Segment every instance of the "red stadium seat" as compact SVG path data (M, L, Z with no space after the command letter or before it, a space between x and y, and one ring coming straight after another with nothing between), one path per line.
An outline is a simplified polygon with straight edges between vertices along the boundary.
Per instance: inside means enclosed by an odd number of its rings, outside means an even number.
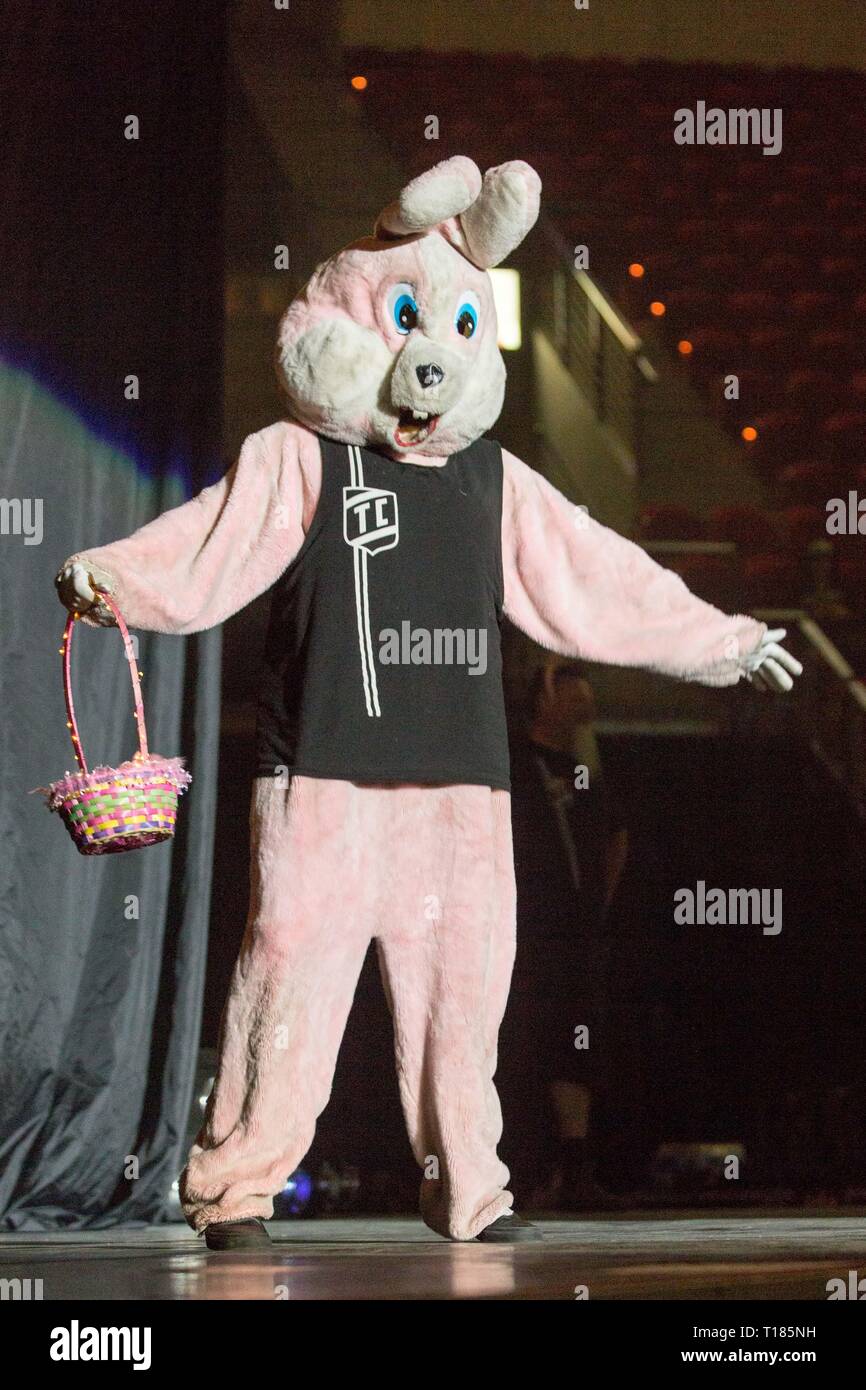
M743 604L743 586L736 557L683 553L658 557L664 566L677 572L693 593L727 611L738 609Z
M781 361L786 351L793 344L793 336L790 326L778 324L761 325L748 329L746 336L749 352L758 357L763 354L770 354L776 361Z
M709 521L709 535L711 539L735 543L745 551L768 551L777 547L779 539L775 527L765 512L751 506L725 506L715 508L711 511Z
M777 319L780 313L780 304L777 296L767 290L751 290L747 291L737 291L727 296L724 302L726 310L737 318L752 322L759 321L772 322Z
M694 217L680 221L675 230L675 235L678 241L686 245L711 246L718 243L719 237L719 227L716 221L702 217Z
M710 367L716 367L720 370L731 370L731 364L737 362L737 355L741 352L743 345L742 335L730 329L706 327L699 327L690 331L690 339L692 343L696 366L703 363Z
M861 336L855 330L838 325L820 327L808 334L806 342L809 349L841 363L851 363L860 354Z
M800 366L788 373L784 382L785 392L793 397L804 394L812 398L821 395L831 395L837 384L838 378L830 369Z
M742 271L742 260L729 252L721 252L715 251L703 255L698 259L697 268L702 280L708 277L725 284L731 284Z
M790 296L785 309L796 317L811 321L822 321L836 315L840 307L840 303L836 295L830 292L814 289L800 289L795 290Z
M829 255L821 258L818 267L818 273L822 281L826 284L836 286L843 290L847 290L863 274L863 268L856 258L849 256Z
M855 611L861 614L866 613L866 555L854 552L853 547L849 547L838 556L836 570L839 586L846 599Z
M847 225L838 228L835 234L840 244L846 252L853 252L866 248L866 225L862 222L852 222Z
M760 456L762 463L783 456L790 458L792 453L796 450L808 428L807 418L803 411L795 408L781 407L768 410L754 417L751 422L757 432L756 451Z
M802 580L800 566L793 558L776 553L749 555L744 559L742 572L745 592L750 607L769 606L785 606L798 602Z
M793 252L782 250L773 250L759 259L757 266L757 275L767 285L775 288L792 286L807 275L807 262L804 257Z
M827 517L826 510L816 505L800 505L789 507L783 510L780 517L784 531L785 538L794 551L804 551L812 541L827 538L826 523Z
M828 445L846 456L852 464L860 459L866 451L866 411L848 410L834 413L825 419L822 424L821 433Z
M839 469L833 462L810 460L799 460L780 466L775 475L776 480L782 490L790 499L792 504L815 505L823 507L828 497L835 495L839 479Z
M705 539L706 529L703 520L690 510L684 507L668 503L663 504L650 504L644 507L639 517L635 536L641 540L679 540L688 541Z
M704 321L715 302L715 296L709 290L694 286L683 286L664 290L664 299L668 312L676 314L681 318L699 322Z

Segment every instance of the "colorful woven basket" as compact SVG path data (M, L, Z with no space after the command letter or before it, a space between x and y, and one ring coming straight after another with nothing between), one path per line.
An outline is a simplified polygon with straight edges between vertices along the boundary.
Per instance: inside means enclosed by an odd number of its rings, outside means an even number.
M78 614L69 614L62 643L64 693L71 737L79 771L38 790L44 790L49 811L58 811L80 854L98 855L136 849L168 839L174 834L178 798L192 780L180 757L168 759L149 753L137 663L128 629L116 605L107 593L100 593L101 600L111 609L123 639L133 687L140 751L118 767L98 766L89 772L81 747L71 688L71 639Z

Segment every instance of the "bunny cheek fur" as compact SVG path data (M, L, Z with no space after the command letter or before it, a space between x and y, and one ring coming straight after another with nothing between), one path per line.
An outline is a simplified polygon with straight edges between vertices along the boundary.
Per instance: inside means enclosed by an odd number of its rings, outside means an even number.
M396 243L369 239L349 247L322 266L284 316L280 331L276 364L294 416L317 431L347 443L370 445L398 457L444 459L466 447L492 427L502 408L506 369L497 345L497 325L490 278L436 231ZM417 326L404 335L398 331L388 303L396 286L412 286L418 308ZM467 340L456 327L458 312L468 298L479 305L476 332ZM423 385L418 369L432 368L427 385Z

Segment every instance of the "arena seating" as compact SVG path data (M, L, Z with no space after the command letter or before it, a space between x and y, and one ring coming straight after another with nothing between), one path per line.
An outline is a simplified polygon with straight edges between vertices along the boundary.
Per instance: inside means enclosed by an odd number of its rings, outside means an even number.
M354 95L409 175L453 153L470 153L482 168L519 155L530 161L543 177L546 213L573 244L589 247L590 271L638 327L650 320L701 392L714 416L738 441L773 497L772 517L695 519L673 506L643 520L638 532L649 539L734 537L746 556L752 596L771 592L776 577L787 594L804 578L799 558L827 531L819 525L828 499L866 482L866 358L863 353L866 301L866 73L574 59L503 54L355 51L346 58L351 71L368 78L364 92ZM709 107L783 109L782 151L770 156L755 146L682 146L674 142L674 112L702 101ZM862 609L863 538L846 537L835 543L839 588ZM733 373L739 380L739 399L727 400L723 384ZM431 115L439 120L436 144L424 136ZM664 313L649 319L650 302L663 303Z

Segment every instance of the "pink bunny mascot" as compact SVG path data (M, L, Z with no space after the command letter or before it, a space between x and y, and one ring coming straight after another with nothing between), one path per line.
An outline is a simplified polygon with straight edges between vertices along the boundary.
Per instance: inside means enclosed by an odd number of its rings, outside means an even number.
M541 183L528 164L513 161L481 175L471 159L455 156L415 179L380 216L374 235L339 252L316 271L282 319L277 358L291 416L248 438L223 480L120 541L69 558L56 578L62 601L95 624L113 621L98 591L110 592L131 627L184 635L218 624L273 586L259 714L249 919L224 1016L217 1079L180 1185L186 1219L216 1249L262 1244L273 1198L303 1158L329 1095L337 1054L367 946L375 936L394 1027L399 1086L412 1148L422 1169L421 1212L429 1228L456 1241L538 1239L537 1229L513 1212L508 1170L497 1155L502 1120L493 1078L515 947L515 897L499 633L503 614L548 650L594 661L642 667L710 685L731 685L744 675L783 690L799 667L760 622L716 611L633 544L585 516L528 466L484 436L500 414L505 378L488 271L519 245L537 218Z

